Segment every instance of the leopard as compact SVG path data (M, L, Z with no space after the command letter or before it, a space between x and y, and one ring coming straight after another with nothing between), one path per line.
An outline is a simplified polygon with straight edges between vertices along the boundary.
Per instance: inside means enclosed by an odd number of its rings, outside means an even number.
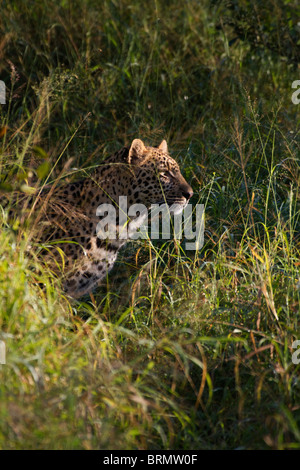
M43 248L42 256L54 266L58 266L62 276L62 287L67 295L76 299L93 292L114 266L120 249L128 242L131 232L138 230L145 220L145 215L138 212L133 216L127 216L125 225L130 228L124 233L124 217L121 224L120 197L126 197L127 206L138 204L148 209L154 204L165 204L169 207L175 207L180 211L184 209L193 195L193 190L182 175L178 164L169 154L167 142L163 140L157 147L146 146L142 139L136 138L132 142L104 160L87 176L77 181L66 182L55 188L51 187L44 188L36 205L36 209L43 206L44 210L39 212L38 222L39 232L36 238ZM104 211L99 217L99 208L106 208L111 206L116 209L115 221L105 225L106 237L99 236L99 221L103 220L108 213ZM115 236L111 236L111 224L114 224Z

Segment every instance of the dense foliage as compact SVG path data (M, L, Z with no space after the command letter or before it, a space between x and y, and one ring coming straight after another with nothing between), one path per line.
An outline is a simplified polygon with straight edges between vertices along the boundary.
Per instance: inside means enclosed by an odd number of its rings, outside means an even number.
M198 252L186 252L184 242L131 242L121 254L117 265L95 295L75 301L65 298L58 281L39 258L40 247L31 243L31 227L23 219L11 226L5 208L1 209L0 252L0 338L6 346L6 364L0 365L0 448L111 449L280 449L300 447L300 367L292 344L300 335L299 288L299 139L300 105L292 103L292 83L299 78L299 1L280 0L188 1L156 0L147 3L134 0L53 0L35 2L4 0L1 6L0 31L0 78L6 85L6 105L0 105L0 190L3 195L34 193L45 184L78 177L100 162L103 158L138 137L153 146L165 138L185 177L194 187L193 203L205 204L205 244Z

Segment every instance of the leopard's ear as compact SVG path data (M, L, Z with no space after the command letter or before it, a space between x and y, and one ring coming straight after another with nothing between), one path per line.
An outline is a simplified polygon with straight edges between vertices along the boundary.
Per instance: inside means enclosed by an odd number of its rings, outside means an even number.
M159 146L158 145L158 149L162 150L164 153L168 153L168 148L166 140L163 140Z
M132 142L129 152L128 157L129 164L134 164L143 159L144 153L146 152L146 148L142 140L138 139L134 139Z

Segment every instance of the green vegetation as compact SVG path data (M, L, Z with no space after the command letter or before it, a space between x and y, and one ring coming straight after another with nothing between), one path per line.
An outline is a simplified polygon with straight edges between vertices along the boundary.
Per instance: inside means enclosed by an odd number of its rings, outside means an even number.
M0 255L0 338L6 345L6 365L0 365L0 445L1 449L300 449L300 365L292 362L293 342L300 338L299 219L299 105L292 104L292 82L299 79L299 4L296 0L262 1L153 1L121 0L47 1L3 0L1 7L0 30L0 77L7 86L7 105L0 105L0 191L9 196L14 189L26 193L62 178L69 180L100 163L102 159L138 137L155 146L164 138L195 193L191 202L205 204L205 246L198 252L185 252L185 243L138 241L129 243L105 283L93 296L74 301L65 297L57 280L38 257L39 247L30 243L30 226L22 221L10 226L6 210L1 208Z

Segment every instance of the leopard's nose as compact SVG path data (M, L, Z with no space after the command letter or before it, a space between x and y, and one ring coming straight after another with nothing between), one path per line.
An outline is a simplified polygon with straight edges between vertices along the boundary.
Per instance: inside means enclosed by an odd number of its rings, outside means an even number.
M193 191L191 187L187 187L189 188L185 188L182 190L182 194L188 201L193 195Z

